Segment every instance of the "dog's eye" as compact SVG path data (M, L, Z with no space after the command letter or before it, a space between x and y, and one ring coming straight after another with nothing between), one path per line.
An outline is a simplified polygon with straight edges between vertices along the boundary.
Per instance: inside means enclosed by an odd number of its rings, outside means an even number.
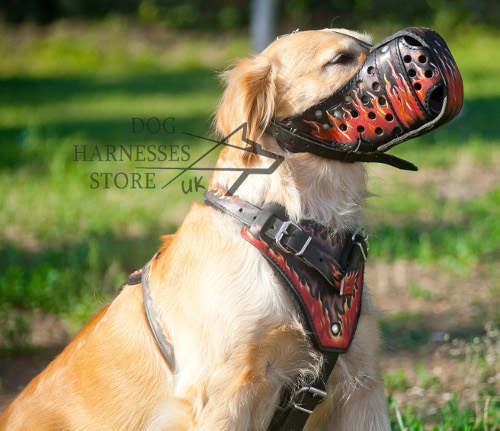
M344 65L348 64L352 62L353 58L350 54L344 53L339 53L331 60L323 66L324 68L329 66L336 65Z

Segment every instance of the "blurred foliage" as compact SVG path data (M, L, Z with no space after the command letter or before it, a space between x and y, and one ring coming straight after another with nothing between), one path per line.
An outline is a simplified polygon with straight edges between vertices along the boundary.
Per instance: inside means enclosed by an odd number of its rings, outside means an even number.
M500 23L500 2L493 0L408 0L404 2L397 0L346 0L342 1L326 0L289 0L278 3L278 24L281 31L287 31L294 27L307 28L331 27L333 21L340 27L359 28L374 22L388 24L396 22L400 25L427 25L450 31L455 30L461 25L479 23L497 27ZM32 0L20 2L13 0L0 0L0 12L8 21L19 22L29 20L44 23L63 17L102 17L108 14L116 13L137 16L146 23L159 23L169 28L180 29L190 29L219 30L247 27L250 19L249 9L249 1L239 0L124 0L117 2L110 0Z

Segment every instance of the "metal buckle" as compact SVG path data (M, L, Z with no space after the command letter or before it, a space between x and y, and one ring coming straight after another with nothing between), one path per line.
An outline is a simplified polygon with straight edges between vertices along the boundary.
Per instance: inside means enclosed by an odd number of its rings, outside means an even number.
M362 244L358 241L354 242L358 233L363 233L363 229L360 227L356 229L351 238L355 245L358 245L361 251L363 258L366 263L367 260L367 256L364 248ZM368 234L363 236L363 241L366 247L366 251L369 251L370 247L369 240L368 242L370 235Z
M295 396L307 392L313 394L313 398L319 396L323 399L327 396L327 392L324 391L313 387L309 387L303 387L296 392ZM294 402L293 407L293 408L299 411L309 414L310 414L314 411L304 408L299 404Z
M366 251L365 253L365 248L364 248L362 243L358 241L356 241L356 237L359 233L363 234L363 229L360 227L356 229L351 238L352 242L353 240L354 245L357 245L360 249L362 255L365 263L367 260L367 255L366 253L370 248L369 239L370 235L364 235L362 239L366 247ZM339 291L340 296L344 296L344 290L345 276L344 276L341 281L340 292Z
M289 235L287 230L290 225L294 226L301 231L304 232L302 228L293 222L289 221L285 221L282 225L279 230L275 236L275 240L277 244L280 249L287 253L291 253L297 256L299 256L303 254L307 248L312 238L309 236L305 242L301 250L296 253L292 250L286 249L282 243L281 245L281 240L284 235Z

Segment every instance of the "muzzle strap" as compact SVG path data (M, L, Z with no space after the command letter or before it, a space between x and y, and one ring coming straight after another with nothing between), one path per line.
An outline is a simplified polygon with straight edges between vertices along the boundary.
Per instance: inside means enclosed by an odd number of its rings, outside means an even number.
M304 134L299 134L294 132L279 122L273 121L270 127L268 128L268 132L273 136L283 149L291 153L297 153L306 152L320 156L332 160L338 160L345 163L363 162L382 163L404 170L417 171L418 167L408 161L386 153L377 152L365 153L354 150L341 150L330 146L326 143Z

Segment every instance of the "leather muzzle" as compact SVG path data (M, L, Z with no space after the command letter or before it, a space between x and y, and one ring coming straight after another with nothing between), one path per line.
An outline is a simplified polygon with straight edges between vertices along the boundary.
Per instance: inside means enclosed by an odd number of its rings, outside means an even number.
M307 152L346 162L365 161L383 162L402 169L416 170L415 166L408 162L383 153L394 146L444 124L459 114L463 103L463 84L459 70L444 40L435 31L418 27L403 29L373 47L363 63L351 79L339 90L326 99L311 107L300 115L273 122L269 130L283 147L291 152Z

